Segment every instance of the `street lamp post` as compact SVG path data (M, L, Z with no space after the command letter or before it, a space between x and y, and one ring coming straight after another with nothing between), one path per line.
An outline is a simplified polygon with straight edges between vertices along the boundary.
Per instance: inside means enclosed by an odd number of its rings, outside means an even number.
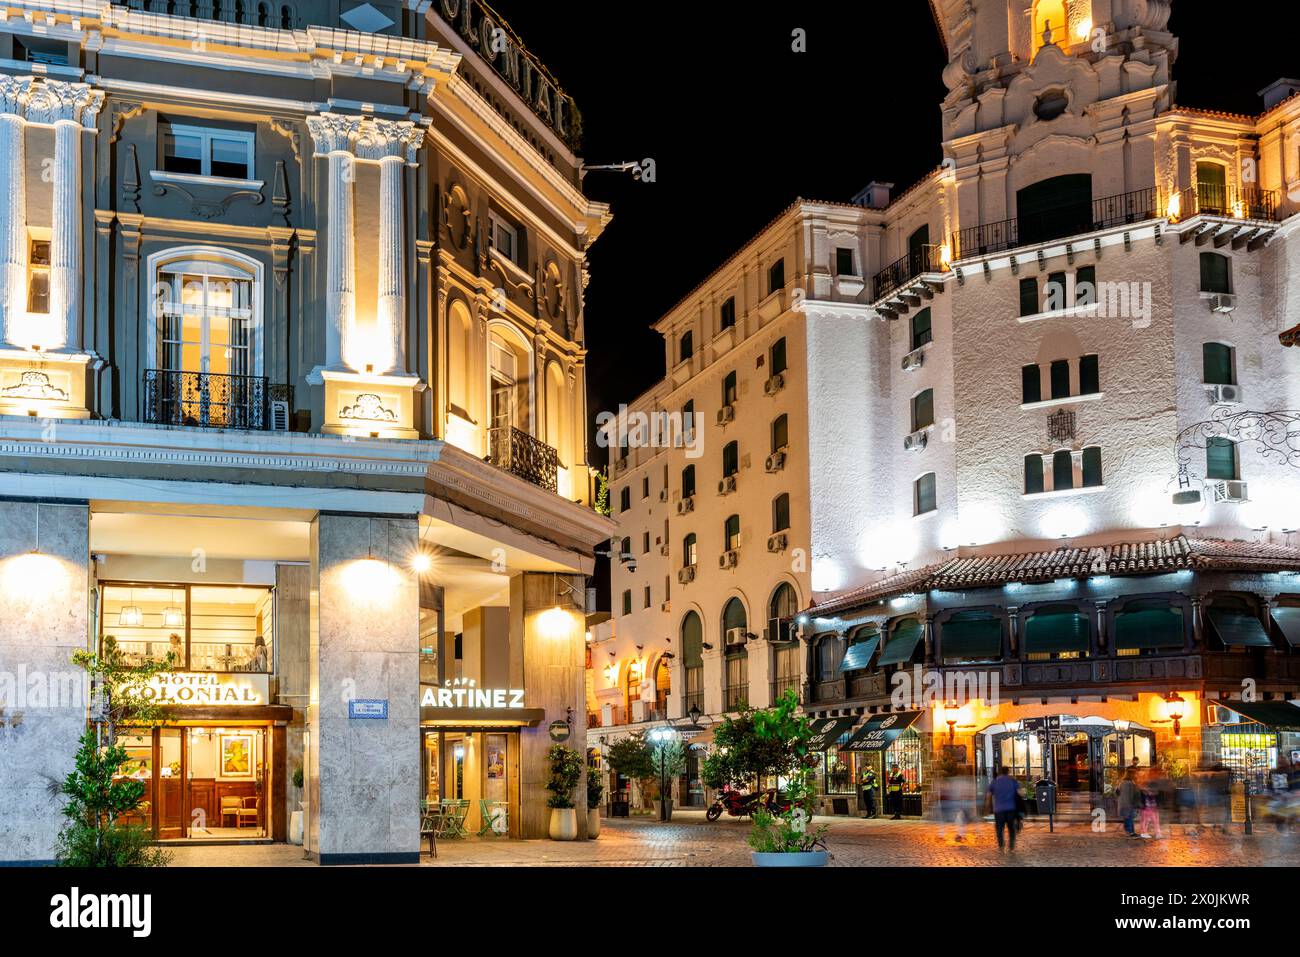
M660 813L659 818L661 823L667 821L668 785L666 763L666 750L669 743L677 737L677 731L670 724L659 728L652 729L649 733L649 738L657 744L659 753L660 777Z

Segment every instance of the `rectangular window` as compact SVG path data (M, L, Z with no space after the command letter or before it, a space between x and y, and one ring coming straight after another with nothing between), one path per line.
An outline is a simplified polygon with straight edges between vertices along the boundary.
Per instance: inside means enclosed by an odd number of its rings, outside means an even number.
M693 357L693 334L689 331L685 331L682 335L679 341L679 362L684 362Z
M642 554L647 554L650 550L650 536L648 532L643 532L642 541Z
M1231 293L1229 261L1228 257L1221 254L1203 251L1200 255L1200 290L1207 293L1222 294Z
M643 602L643 608L651 608L652 596L651 587L648 585L644 587Z
M1053 454L1053 490L1059 490L1072 489L1074 476L1073 467L1073 458L1071 452L1067 450L1059 450Z
M773 533L790 529L790 499L788 493L782 493L773 500Z
M1036 314L1041 311L1038 298L1038 283L1036 278L1029 277L1020 279L1019 290L1019 313L1022 317Z
M735 475L738 471L738 443L733 441L724 446L723 454L723 472L724 476L730 476Z
M786 448L788 444L788 415L782 414L773 421L771 429L771 451L776 452Z
M650 481L648 476L642 477L641 497L644 499L649 497L650 493Z
M724 532L725 548L729 551L738 549L740 544L740 520L738 515L732 515L726 519L724 526Z
M1234 377L1232 350L1229 346L1219 343L1203 343L1203 381L1207 384L1222 384L1227 385L1234 384Z
M1079 267L1076 276L1076 280L1074 300L1074 305L1079 307L1092 305L1097 302L1096 277L1095 267L1091 266Z
M623 487L620 491L620 511L623 512L630 510L630 487Z
M1095 354L1081 356L1079 365L1080 385L1080 395L1091 395L1100 392L1099 383L1099 357Z
M921 310L912 317L911 324L911 349L915 350L932 341L931 311L928 307Z
M519 262L519 254L518 229L494 211L489 211L489 219L492 247L506 258L512 262Z
M769 371L771 375L775 375L783 373L787 368L786 339L783 337L776 340L771 347L769 351Z
M50 65L68 65L69 45L65 42L37 37L13 37L13 60Z
M1024 494L1036 494L1044 491L1044 477L1043 460L1041 455L1033 454L1024 457Z
M917 479L914 484L914 515L919 515L933 511L937 508L936 499L936 478L935 473L927 473Z
M1039 366L1035 364L1022 367L1022 403L1027 404L1041 401L1041 375Z
M1065 360L1055 360L1050 365L1050 375L1051 399L1069 398L1070 394L1070 375L1069 362Z
M785 277L784 258L778 260L769 268L768 279L768 294L773 293L784 288L785 284Z
M696 489L694 466L688 466L682 470L682 488L681 493L683 498L689 498L695 495Z
M1062 272L1049 273L1045 292L1046 301L1043 311L1052 312L1064 309L1068 304L1066 299L1067 285L1066 273Z
M1082 487L1098 487L1103 485L1102 463L1100 447L1094 446L1084 448L1082 455Z
M631 614L632 608L632 593L629 588L622 593L622 614L627 615Z
M249 132L164 123L159 128L163 151L162 164L165 172L239 179L251 179L254 171L254 134Z
M933 398L933 390L927 389L920 393L912 399L912 431L914 432L932 425L934 421Z
M735 326L736 318L735 298L731 297L722 303L720 310L720 329L725 329Z
M27 311L32 314L48 314L50 307L49 298L50 242L46 240L34 240L30 241L28 268L28 300Z
M855 275L853 263L853 251L849 248L840 247L836 249L836 269L837 275L844 276L850 276Z
M1206 451L1206 479L1223 480L1234 480L1238 478L1238 470L1235 444L1230 440L1220 436L1207 438Z
M733 371L725 375L722 386L722 404L725 406L734 404L737 399L737 373Z

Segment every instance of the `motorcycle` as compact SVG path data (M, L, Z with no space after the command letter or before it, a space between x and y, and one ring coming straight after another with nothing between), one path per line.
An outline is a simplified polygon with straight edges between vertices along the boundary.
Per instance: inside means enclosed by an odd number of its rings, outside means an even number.
M778 815L787 812L791 806L789 800L772 789L748 793L726 788L706 811L706 820L713 822L717 821L725 811L729 816L736 817L751 816L755 810L762 809Z

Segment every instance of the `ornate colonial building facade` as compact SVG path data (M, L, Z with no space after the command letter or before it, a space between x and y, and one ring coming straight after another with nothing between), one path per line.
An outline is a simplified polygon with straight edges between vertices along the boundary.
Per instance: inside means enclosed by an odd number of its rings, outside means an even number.
M130 657L177 656L176 672L159 682L169 721L128 735L129 772L148 789L137 817L161 839L297 839L321 862L412 860L419 849L422 802L469 809L465 827L495 824L524 837L544 833L545 723L565 720L582 737L582 611L595 546L613 527L593 510L586 450L583 303L586 252L610 216L581 192L580 115L557 81L490 8L474 0L427 3L19 3L0 22L0 563L3 801L0 861L50 860L60 815L46 788L66 774L87 716L85 698L65 688L72 652L113 642Z
M669 375L634 410L698 413L699 447L633 448L610 468L624 561L614 563L612 640L594 645L591 707L607 704L614 733L628 719L628 664L667 657L666 714L677 720L693 700L715 717L743 702L762 706L791 684L828 736L823 783L829 809L857 811L856 781L865 768L903 771L907 812L919 814L938 764L985 773L1004 763L1025 780L1050 779L1079 806L1101 803L1121 768L1158 766L1176 779L1221 762L1259 787L1296 745L1300 587L1294 432L1300 378L1290 349L1296 323L1295 214L1300 208L1300 86L1285 80L1268 88L1258 116L1221 115L1179 105L1173 93L1177 39L1168 32L1169 3L1155 0L934 0L935 20L948 53L941 166L899 196L874 183L849 205L799 201L660 321Z

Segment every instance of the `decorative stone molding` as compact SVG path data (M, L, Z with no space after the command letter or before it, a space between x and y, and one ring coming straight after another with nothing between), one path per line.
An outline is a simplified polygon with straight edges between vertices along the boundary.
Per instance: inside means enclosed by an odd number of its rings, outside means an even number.
M74 83L44 79L30 90L27 100L27 118L29 122L45 124L71 122L81 126L91 127L104 101L104 93L83 83Z
M361 123L355 146L356 155L361 159L380 160L390 157L402 158L405 162L415 164L418 150L424 139L425 129L409 121L398 121L379 119L366 119Z
M0 115L12 115L23 116L25 111L26 103L35 78L28 76L11 76L5 75L0 77Z
M313 141L316 156L326 156L332 153L352 153L355 141L360 132L363 117L329 113L325 113L307 118L308 129Z

